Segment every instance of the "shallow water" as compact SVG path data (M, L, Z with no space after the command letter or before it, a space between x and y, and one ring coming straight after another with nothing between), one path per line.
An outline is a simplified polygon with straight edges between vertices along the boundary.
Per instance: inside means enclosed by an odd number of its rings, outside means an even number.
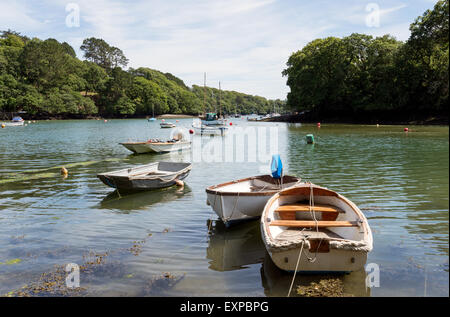
M133 155L117 143L129 139L168 138L170 130L159 128L158 122L149 123L145 120L111 120L107 122L92 120L73 121L42 121L22 127L9 127L0 130L0 293L5 294L38 280L42 273L52 271L55 265L70 263L84 264L88 252L109 253L103 264L80 276L81 287L86 288L88 295L105 296L133 296L150 295L173 296L286 296L292 277L278 270L267 255L260 234L258 220L226 229L206 203L205 187L231 180L259 174L268 168L271 150L253 160L251 153L256 153L256 143L251 140L245 143L246 153L242 161L240 149L226 159L233 149L232 136L211 139L194 136L194 141L202 144L204 152L200 155L193 152L157 155ZM365 287L366 272L356 272L341 277L346 294L361 296L448 296L449 131L448 127L410 126L408 134L399 126L324 125L319 129L313 125L291 125L279 123L249 123L240 119L233 119L233 129L248 128L274 134L278 143L275 150L281 154L285 167L285 172L339 192L357 204L367 217L374 235L374 250L369 254L368 263L376 263L380 269L380 286L369 289ZM120 196L95 178L97 173L159 160L193 161L193 168L184 189L172 188L159 191ZM151 282L165 271L178 277L174 283ZM317 276L297 276L297 284L307 285L322 278ZM304 136L309 133L314 133L316 144L307 146ZM63 164L69 171L69 178L63 179L58 171ZM177 125L189 128L192 120L182 119ZM210 156L219 151L221 156ZM212 230L208 233L210 218Z

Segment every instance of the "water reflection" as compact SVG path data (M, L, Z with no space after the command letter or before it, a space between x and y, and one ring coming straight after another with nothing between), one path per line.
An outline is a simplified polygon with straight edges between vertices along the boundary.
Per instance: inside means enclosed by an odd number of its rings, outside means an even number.
M117 209L123 211L143 210L150 206L158 203L169 202L176 200L191 192L190 186L185 185L182 189L175 187L135 193L118 193L116 190L110 193L101 201L100 206L101 209Z
M266 250L260 234L259 221L254 221L243 223L227 229L222 221L216 221L211 229L207 251L207 257L210 261L209 269L217 271L229 271L243 269L252 264L262 263Z
M370 289L365 287L365 280L367 275L365 271L361 270L349 274L329 275L323 275L309 274L305 275L297 274L295 279L294 286L291 296L298 296L295 291L296 286L308 286L313 282L318 283L323 279L338 278L342 281L345 295L360 297L366 297L370 296ZM294 274L280 270L272 261L269 254L266 252L260 271L262 284L266 296L275 297L286 297L288 293L292 280Z

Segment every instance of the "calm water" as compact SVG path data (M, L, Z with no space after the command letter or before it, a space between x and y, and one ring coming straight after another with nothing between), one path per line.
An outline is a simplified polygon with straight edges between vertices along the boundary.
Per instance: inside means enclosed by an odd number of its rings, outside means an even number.
M243 224L227 230L206 203L205 187L234 179L260 174L270 162L223 162L203 156L203 160L193 157L193 153L133 156L117 143L128 139L167 138L171 132L145 120L112 120L107 123L100 121L51 121L34 123L24 127L8 127L0 131L0 295L37 281L42 273L54 271L54 266L73 262L82 265L93 254L108 253L103 264L81 275L81 284L91 296L132 296L151 295L174 296L286 296L292 276L276 269L265 251L257 221ZM356 272L342 277L346 293L361 296L449 296L449 269L448 256L449 222L449 127L433 127L413 126L407 134L398 126L322 125L321 130L311 125L294 125L263 123L248 123L240 119L233 119L234 128L251 126L278 129L278 149L284 161L286 172L339 192L357 204L366 215L374 235L374 249L369 255L368 263L377 263L380 268L380 287L365 290L365 272ZM97 173L158 160L195 161L184 190L173 188L160 191L120 196L95 178ZM230 151L229 136L211 140L195 136L206 147ZM173 283L154 282L165 271L177 277ZM320 278L315 276L298 276L297 284L307 284ZM305 135L309 133L315 134L316 145L306 145ZM66 180L61 177L58 170L61 165L66 166L70 174ZM192 120L184 119L178 125L189 127ZM257 146L248 142L249 154ZM210 234L208 228L209 219L213 220Z

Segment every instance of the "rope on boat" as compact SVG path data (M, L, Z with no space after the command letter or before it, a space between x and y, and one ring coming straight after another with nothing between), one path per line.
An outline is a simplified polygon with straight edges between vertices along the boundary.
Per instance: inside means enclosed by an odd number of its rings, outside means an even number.
M316 226L316 232L319 233L319 231L318 222L316 218L316 214L314 208L314 197L312 184L310 181L310 199L309 203L310 213L312 216ZM316 249L314 258L311 258L307 257L310 262L313 263L315 262L317 258L317 254L321 244L323 240L323 238L321 238L318 245Z
M294 272L293 278L291 282L291 283L287 297L290 297L290 293L291 293L296 276L296 275L298 268L298 267L302 253L305 240L303 240L301 246L301 247L297 261L296 266Z

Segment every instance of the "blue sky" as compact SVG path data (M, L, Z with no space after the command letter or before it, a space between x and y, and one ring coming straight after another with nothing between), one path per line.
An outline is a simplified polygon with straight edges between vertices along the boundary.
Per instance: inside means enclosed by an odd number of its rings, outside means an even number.
M409 25L415 18L434 6L436 0L414 0L368 1L344 0L340 1L272 0L211 0L207 1L169 0L126 1L88 0L69 1L51 0L0 0L0 30L13 29L27 36L45 39L50 37L71 44L77 52L79 58L83 58L79 48L84 38L92 36L102 38L112 45L121 48L130 61L129 67L145 66L174 74L184 80L187 85L203 85L203 73L207 72L207 86L218 87L219 79L223 90L234 90L270 98L284 99L289 89L281 73L291 53L300 49L313 39L334 36L342 37L356 32L379 36L388 33L403 41L409 37ZM66 27L66 18L69 13L65 11L67 3L76 3L80 9L80 27ZM368 4L375 4L379 9L379 26L367 26Z

